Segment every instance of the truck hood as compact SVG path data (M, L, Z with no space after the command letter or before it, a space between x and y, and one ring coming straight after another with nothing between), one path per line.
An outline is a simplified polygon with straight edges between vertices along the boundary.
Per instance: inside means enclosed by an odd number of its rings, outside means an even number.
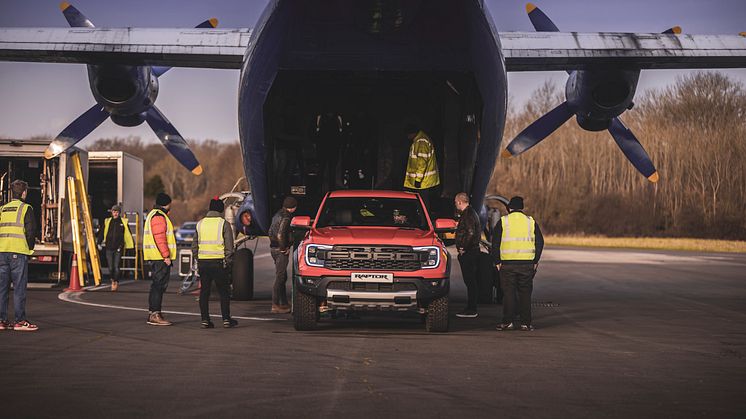
M327 227L319 229L315 229L310 232L309 240L316 244L335 245L390 245L411 246L415 247L420 246L428 246L436 243L434 232L414 229L406 229L386 227Z

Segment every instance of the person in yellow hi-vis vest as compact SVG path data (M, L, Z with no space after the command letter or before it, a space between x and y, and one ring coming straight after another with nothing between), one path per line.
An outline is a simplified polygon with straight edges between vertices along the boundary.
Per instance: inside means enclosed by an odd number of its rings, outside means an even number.
M197 228L192 245L192 254L197 261L200 278L200 291L199 304L201 315L201 328L213 328L215 324L210 320L209 307L209 301L212 283L214 281L220 295L221 312L223 321L223 327L228 328L234 327L239 323L230 317L230 299L231 295L230 286L230 270L233 253L233 233L230 223L223 218L224 206L223 201L216 197L209 202L209 209L205 217L197 223Z
M544 241L540 228L533 218L523 213L524 203L522 197L515 196L509 200L508 206L509 214L502 217L493 230L492 251L492 256L500 277L500 283L504 294L503 301L503 319L496 329L501 330L516 330L515 320L516 294L518 298L520 321L520 330L525 331L535 330L532 323L531 300L533 285L533 281L543 249Z
M409 152L404 182L404 189L409 191L419 193L423 200L428 211L430 211L430 197L432 190L440 184L438 168L436 157L435 149L428 135L413 124L407 126L408 137L412 142Z
M124 217L120 217L121 211L121 206L115 205L110 209L111 217L106 218L104 222L104 228L99 231L99 242L103 244L111 283L111 292L117 291L119 282L121 278L120 264L122 256L125 250L134 249L134 241L128 225L128 220Z
M26 198L28 187L27 183L21 180L15 180L10 184L11 201L0 207L0 330L34 331L38 330L38 326L29 322L26 317L25 307L28 276L28 257L32 255L35 244L36 224L32 207L24 202ZM10 323L8 317L8 305L9 291L11 281L14 288L14 307L15 323Z
M163 297L168 285L172 263L176 256L176 242L172 223L168 215L171 205L171 199L166 193L159 193L156 198L155 206L148 214L144 223L143 242L143 256L148 268L148 275L152 281L149 294L149 316L146 324L158 326L169 326L173 324L164 318L161 311Z

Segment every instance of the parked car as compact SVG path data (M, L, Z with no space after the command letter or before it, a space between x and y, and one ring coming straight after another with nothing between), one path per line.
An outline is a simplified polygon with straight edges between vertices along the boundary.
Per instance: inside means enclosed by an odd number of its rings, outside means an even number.
M191 246L194 239L196 233L197 223L195 222L185 222L176 230L175 235L177 246Z

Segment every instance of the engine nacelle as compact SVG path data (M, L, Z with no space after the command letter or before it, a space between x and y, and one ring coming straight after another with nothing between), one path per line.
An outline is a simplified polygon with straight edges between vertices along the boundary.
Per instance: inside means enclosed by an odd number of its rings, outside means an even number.
M582 70L571 73L566 85L566 97L569 105L576 115L578 124L585 130L598 131L608 129L611 119L618 116L631 107L639 78L640 70Z
M119 125L128 126L139 125L144 119L144 114L154 103L157 97L159 88L157 77L153 75L150 66L96 65L88 65L89 85L96 101L112 114L112 120Z

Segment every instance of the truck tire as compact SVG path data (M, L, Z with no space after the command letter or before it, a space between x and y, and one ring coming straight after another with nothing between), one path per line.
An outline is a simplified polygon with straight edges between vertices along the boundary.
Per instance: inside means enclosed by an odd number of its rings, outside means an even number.
M254 291L254 277L253 254L251 250L243 248L235 251L233 258L232 276L233 290L232 297L234 300L245 301L252 300Z
M302 293L297 288L294 290L293 307L293 318L295 331L307 331L316 329L319 315L317 298L314 296Z
M444 296L436 299L430 302L426 316L425 325L426 332L447 332L449 328L449 303L448 296Z

